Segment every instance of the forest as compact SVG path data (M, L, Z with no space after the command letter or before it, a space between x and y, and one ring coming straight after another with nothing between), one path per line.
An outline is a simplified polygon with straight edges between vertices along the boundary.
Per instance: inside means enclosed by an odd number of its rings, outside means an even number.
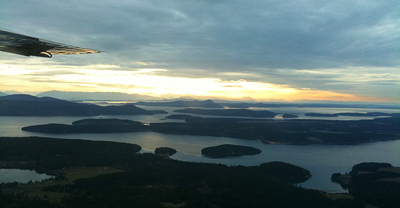
M321 191L305 189L294 185L303 181L310 176L310 172L294 165L281 162L264 163L259 166L248 167L178 161L148 153L142 154L137 153L140 149L139 145L111 142L34 137L0 137L0 163L2 168L19 168L40 170L45 173L55 175L55 179L50 179L46 181L28 184L13 183L0 185L0 207L158 207L275 207L340 208L346 208L365 207L361 201L350 199L330 199ZM70 177L69 173L74 170L99 170L93 167L100 167L120 170L107 174L102 174L92 177Z
M400 167L393 167L391 164L387 163L365 162L365 163L356 164L348 174L334 173L331 178L333 182L338 183L344 188L348 189L350 194L358 199L363 200L370 204L380 207L391 208L397 208L400 203Z

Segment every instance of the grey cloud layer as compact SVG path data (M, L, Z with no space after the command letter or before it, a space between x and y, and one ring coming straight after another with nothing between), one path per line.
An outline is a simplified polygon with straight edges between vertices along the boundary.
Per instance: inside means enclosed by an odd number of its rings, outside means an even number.
M310 0L306 1L258 0L247 1L223 0L195 0L99 1L81 0L59 1L14 1L8 0L3 3L1 10L2 15L0 24L10 30L58 41L94 48L110 52L96 61L100 63L124 64L128 68L138 66L127 63L131 61L152 62L154 67L173 69L175 74L193 76L191 69L205 70L215 74L222 72L250 72L270 79L275 76L281 83L307 87L312 83L325 89L330 87L327 80L335 84L347 84L326 75L319 77L308 75L303 79L283 78L284 74L274 71L278 69L294 70L357 67L399 67L399 14L396 10L400 4L397 0L372 1L368 0L338 0L330 1ZM73 64L79 65L89 61L86 57L79 57Z

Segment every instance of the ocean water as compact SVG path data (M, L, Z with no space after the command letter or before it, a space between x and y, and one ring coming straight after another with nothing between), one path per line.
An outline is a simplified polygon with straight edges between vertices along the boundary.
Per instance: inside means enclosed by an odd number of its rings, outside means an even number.
M400 167L400 140L378 142L354 145L296 145L264 144L256 141L222 137L179 135L171 135L152 132L120 133L98 134L46 134L27 132L21 130L22 127L32 125L52 123L58 123L69 124L77 120L89 117L0 117L0 136L39 136L70 139L79 139L122 142L137 144L142 147L142 152L152 152L158 147L170 147L175 149L179 152L170 157L175 160L226 164L230 166L235 165L253 166L268 162L275 161L287 162L307 169L311 171L312 177L307 181L301 184L302 187L323 190L330 192L346 192L339 185L331 182L329 177L334 173L339 172L344 173L350 171L353 165L363 162L387 162ZM258 155L217 159L205 157L201 155L201 148L218 145L221 144L233 144L251 146L261 149L262 153ZM269 110L278 113L291 113L299 115L299 119L305 118L303 114L309 112L324 113L357 112L396 112L396 110L368 109L307 108L278 108ZM168 111L170 114L154 115L150 116L146 115L132 116L97 116L91 118L114 118L129 119L145 123L158 122L165 122L165 116L173 114L173 110L182 108L156 107L143 107L146 109L162 109ZM370 117L354 118L329 118L332 119L374 119ZM170 121L180 121L176 120L167 120ZM309 119L312 117L305 117Z

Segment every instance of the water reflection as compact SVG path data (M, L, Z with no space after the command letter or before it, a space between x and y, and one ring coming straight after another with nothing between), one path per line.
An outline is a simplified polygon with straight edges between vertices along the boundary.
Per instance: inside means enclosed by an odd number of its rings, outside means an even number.
M53 177L45 174L40 174L34 171L29 170L13 169L0 169L0 183L6 183L15 182L22 183L26 183L30 181L34 182L36 181L40 181L51 178Z

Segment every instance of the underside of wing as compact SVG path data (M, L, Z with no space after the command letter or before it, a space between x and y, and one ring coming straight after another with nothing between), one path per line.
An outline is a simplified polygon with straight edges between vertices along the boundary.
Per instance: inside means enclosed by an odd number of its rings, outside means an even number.
M84 48L66 45L67 44L58 43L37 38L23 35L9 32L0 30L0 51L12 53L22 55L29 56L33 56L46 57L50 58L54 55L82 54L93 53L100 53L100 51Z

